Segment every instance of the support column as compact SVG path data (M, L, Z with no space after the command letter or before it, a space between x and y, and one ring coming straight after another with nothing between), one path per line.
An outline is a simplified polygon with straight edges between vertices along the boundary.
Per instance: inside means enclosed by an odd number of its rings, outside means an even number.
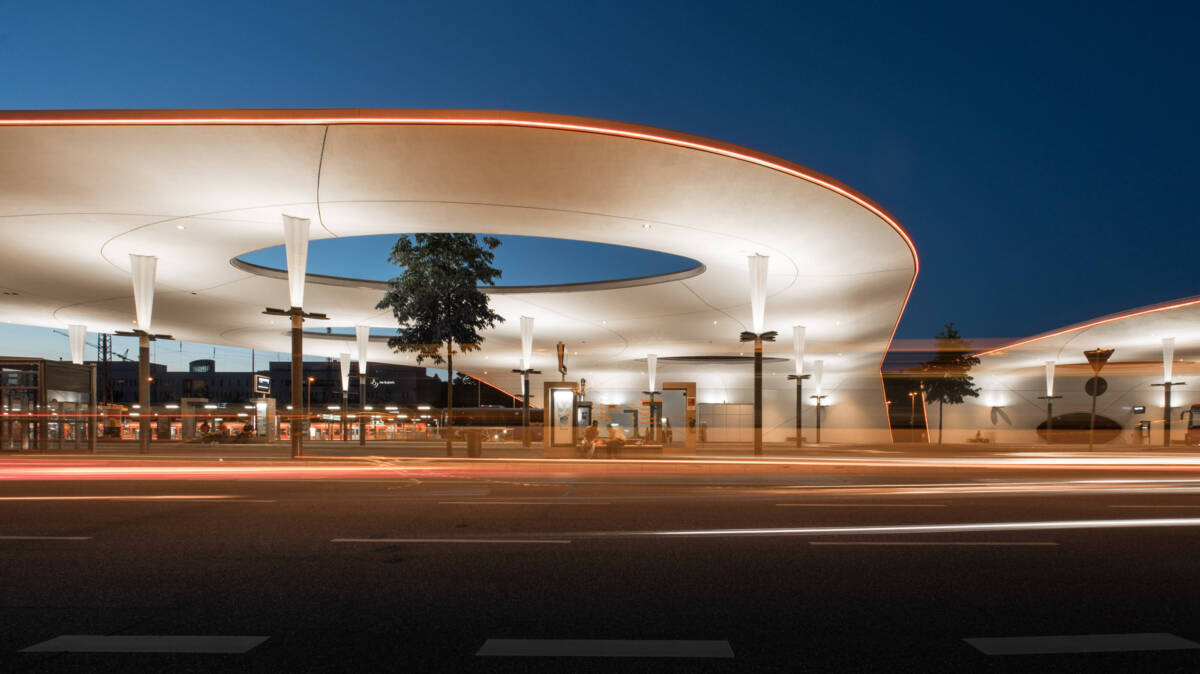
M762 368L763 346L761 336L756 335L754 342L754 455L760 457L763 453L763 431Z
M1050 445L1052 438L1053 400L1061 398L1062 396L1049 395L1039 397L1037 398L1047 400L1046 442Z
M821 444L821 420L822 414L821 414L823 405L822 402L825 395L815 395L810 397L817 399L816 410L815 439L817 444Z
M803 441L802 434L803 430L802 419L803 399L802 388L803 380L810 378L811 375L806 374L794 375L788 375L788 379L796 381L796 429L795 448L803 448Z
M1168 380L1159 384L1152 384L1152 386L1160 386L1164 388L1164 411L1163 424L1164 428L1163 447L1170 447L1172 404L1171 393L1174 386L1184 385L1184 382L1172 382Z
M303 456L303 436L307 431L307 419L302 420L301 407L303 379L303 310L297 307L292 307L291 318L291 386L292 413L290 417L290 428L291 454L292 458L299 458Z
M1172 382L1164 382L1164 434L1163 447L1170 447L1171 425L1171 415L1172 407L1171 400Z
M359 377L360 406L359 421L359 425L360 437L359 442L360 446L365 446L366 442L367 415L365 375L360 372Z
M530 432L530 417L529 413L530 391L530 385L528 373L526 372L522 374L522 399L523 403L522 416L522 447L530 447L531 443Z
M753 342L754 346L754 409L753 413L754 433L754 455L759 456L763 455L762 430L763 425L762 402L762 369L763 343L767 341L774 342L777 335L776 331L757 333L747 331L740 334L740 342Z
M96 438L98 426L97 421L97 366L94 362L90 368L90 390L89 407L87 427L88 433L88 452L96 452Z
M139 371L138 393L140 408L139 425L139 452L144 453L149 453L150 447L150 411L151 407L150 396L150 335L143 333L139 337Z

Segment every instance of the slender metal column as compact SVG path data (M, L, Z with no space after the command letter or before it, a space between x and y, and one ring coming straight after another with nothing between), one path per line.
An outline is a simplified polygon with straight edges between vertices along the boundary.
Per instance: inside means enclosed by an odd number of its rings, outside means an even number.
M762 408L763 404L762 397L762 337L756 336L754 343L754 455L760 457L763 453L762 428Z
M802 417L803 402L802 386L803 380L810 378L810 374L799 375L791 374L787 378L796 382L796 431L795 446L800 449L803 445L802 430L803 432Z
M360 409L359 418L360 446L365 446L366 440L366 425L367 418L366 407L366 375L360 372L359 377Z
M88 452L95 452L96 448L96 433L98 428L97 419L97 366L94 362L90 368L90 392L87 427L88 437Z
M522 419L522 446L527 447L531 446L529 411L530 387L529 374L541 374L540 371L532 369L515 369L511 371L522 375L522 398L523 402Z
M1063 396L1041 396L1037 398L1047 400L1047 420L1046 441L1048 444L1052 442L1052 433L1053 405L1052 400L1061 398Z
M1167 381L1159 384L1152 384L1152 386L1162 386L1164 389L1164 430L1163 447L1170 447L1172 405L1171 396L1173 386L1185 385L1185 382L1173 382Z
M297 307L293 307L291 313L291 388L292 412L290 423L291 458L299 458L303 456L303 441L304 425L300 420L300 401L302 397L303 371L302 363L303 359L303 310Z
M150 447L150 411L151 407L150 396L150 336L143 332L139 337L139 375L138 394L140 407L139 428L139 452L148 454Z
M342 395L342 407L340 415L340 423L343 442L348 442L348 437L347 432L348 428L347 421L348 409L348 392L343 388Z
M817 445L821 443L821 420L822 402L826 395L814 395L809 397L817 399L816 412L816 422L815 427L816 441Z
M775 341L777 334L776 330L756 334L748 331L741 333L740 338L742 342L754 342L754 455L760 457L763 453L762 430L763 425L762 418L762 369L763 341Z
M648 441L652 443L658 442L660 435L659 429L660 425L660 417L657 411L656 398L662 391L643 391L644 394L649 396L649 412Z

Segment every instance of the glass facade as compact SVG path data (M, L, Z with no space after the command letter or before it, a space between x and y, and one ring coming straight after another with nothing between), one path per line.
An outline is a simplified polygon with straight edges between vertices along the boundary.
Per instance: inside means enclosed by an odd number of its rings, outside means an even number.
M73 448L78 450L86 443L90 448L92 439L91 422L94 417L94 376L92 367L37 359L0 358L0 451L19 451Z

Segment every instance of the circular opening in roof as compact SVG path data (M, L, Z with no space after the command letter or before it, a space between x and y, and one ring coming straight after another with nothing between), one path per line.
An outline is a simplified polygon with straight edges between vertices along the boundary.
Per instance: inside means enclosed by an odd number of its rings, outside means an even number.
M502 273L496 284L496 288L551 288L557 286L604 284L614 286L647 284L695 276L704 271L704 265L695 259L640 248L567 239L490 234L503 242L495 250L495 265ZM400 274L403 270L387 261L398 234L357 236L312 240L309 245L307 273L339 279L383 283ZM235 265L250 271L283 272L286 268L284 245L280 245L240 255L232 261Z

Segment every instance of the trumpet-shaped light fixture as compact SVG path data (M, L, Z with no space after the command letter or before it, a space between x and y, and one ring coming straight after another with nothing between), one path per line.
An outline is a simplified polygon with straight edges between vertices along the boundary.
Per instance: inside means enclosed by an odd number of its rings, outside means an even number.
M370 330L369 326L356 326L355 330L358 355L358 371L360 375L365 375L367 370L369 336Z
M1171 381L1173 374L1173 357L1175 345L1175 337L1162 338L1162 340L1164 381Z
M72 363L79 365L83 364L86 335L86 328L84 325L72 324L68 326L70 347Z
M656 391L656 378L657 356L656 354L647 354L648 391Z
M137 329L149 333L150 329L154 298L154 290L157 260L156 256L147 256L130 254L131 268Z
M351 372L351 354L347 353L339 353L340 373L343 392L344 393L348 391L349 379Z
M1063 397L1054 395L1054 383L1055 361L1049 359L1045 364L1046 390L1046 395L1038 398L1047 400L1046 435L1046 441L1048 444L1052 442L1053 420L1053 400Z
M806 330L805 326L797 325L793 327L793 341L795 373L788 376L788 380L794 380L796 384L796 410L795 433L795 446L800 449L803 445L803 381L811 376L803 373L804 368L803 361L805 346Z
M282 219L283 223L290 302L292 307L303 307L308 246L311 221L305 218L299 218L283 214Z
M795 376L803 375L803 359L805 348L806 330L805 326L797 325L793 327L793 344L795 367Z
M531 369L533 341L534 317L521 316L520 320L521 328L521 346L522 350L521 365L521 370L527 370Z
M769 257L758 254L748 256L749 270L749 282L751 301L752 327L753 332L757 334L763 333L765 321L765 303L767 291L767 274Z

